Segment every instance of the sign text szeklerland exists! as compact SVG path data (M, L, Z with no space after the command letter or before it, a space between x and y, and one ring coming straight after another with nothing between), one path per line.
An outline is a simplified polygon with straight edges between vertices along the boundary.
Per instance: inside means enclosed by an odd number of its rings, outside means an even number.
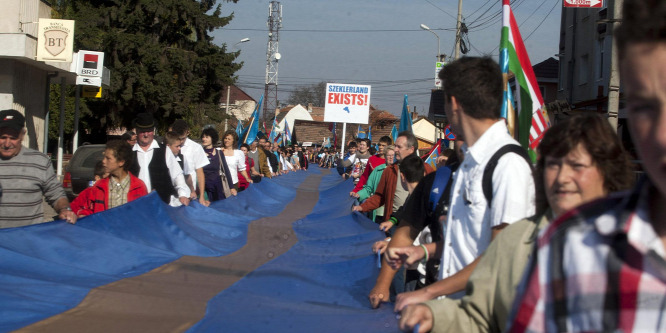
M603 0L564 0L563 2L563 6L565 7L574 8L602 8L603 6Z
M367 85L344 84L338 83L327 83L326 90L326 96L324 122L340 122L345 123L368 124L370 101L371 86Z

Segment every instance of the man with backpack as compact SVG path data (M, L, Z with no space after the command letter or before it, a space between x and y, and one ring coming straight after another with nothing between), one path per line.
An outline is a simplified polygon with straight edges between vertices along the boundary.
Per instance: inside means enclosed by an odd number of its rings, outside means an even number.
M443 296L457 298L462 296L468 278L476 265L479 257L498 233L509 224L535 214L535 190L530 163L526 153L508 133L504 120L500 119L503 90L502 76L498 64L489 58L465 57L448 65L438 74L444 85L445 97L445 110L453 131L463 137L464 143L461 148L464 158L454 175L450 188L450 204L442 226L442 241L414 248L410 247L420 228L425 226L423 222L414 220L412 216L406 215L400 220L385 256L390 266L396 267L415 258L434 259L439 262L439 281L412 292L398 295L395 310L399 311L407 305ZM376 286L370 296L371 305L375 307L387 298L376 297L384 291Z

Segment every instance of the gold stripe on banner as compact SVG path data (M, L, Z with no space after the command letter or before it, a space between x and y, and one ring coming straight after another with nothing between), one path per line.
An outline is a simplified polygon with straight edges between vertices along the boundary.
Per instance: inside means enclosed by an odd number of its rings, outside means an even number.
M204 318L209 300L254 270L289 250L298 241L292 229L292 223L309 215L318 200L318 187L323 175L310 175L300 184L295 198L276 216L258 219L250 223L248 229L247 244L237 251L223 257L202 257L186 256L141 275L117 281L91 290L81 303L74 308L26 327L18 331L43 332L183 332ZM322 174L328 174L330 170L322 170Z

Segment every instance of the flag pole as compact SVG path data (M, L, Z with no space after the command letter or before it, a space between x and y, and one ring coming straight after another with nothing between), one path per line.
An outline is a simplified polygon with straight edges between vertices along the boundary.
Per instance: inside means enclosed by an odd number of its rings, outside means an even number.
M345 140L346 134L346 124L348 123L343 123L342 139L341 144L341 149L340 158L342 159L344 155Z

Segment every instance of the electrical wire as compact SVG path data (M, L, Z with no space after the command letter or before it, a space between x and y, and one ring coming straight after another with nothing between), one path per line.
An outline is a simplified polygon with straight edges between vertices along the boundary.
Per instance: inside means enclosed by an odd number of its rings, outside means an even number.
M441 11L450 17L451 17L455 20L457 20L457 17L453 16L453 15L445 11L428 0L423 0L428 3L434 7Z
M539 28L545 21L551 13L559 3L559 0L556 0L554 4L544 18L537 26L524 40L525 41L527 41Z

